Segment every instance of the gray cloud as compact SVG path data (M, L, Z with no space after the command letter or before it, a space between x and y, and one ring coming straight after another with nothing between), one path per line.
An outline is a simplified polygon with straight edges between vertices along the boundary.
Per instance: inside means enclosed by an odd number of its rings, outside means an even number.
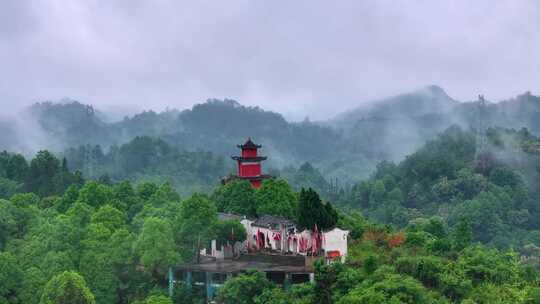
M324 118L369 100L410 90L432 83L442 85L456 99L470 100L480 93L493 100L504 99L525 91L538 92L540 80L540 2L534 1L208 1L27 1L10 0L0 3L0 103L3 109L14 109L36 101L69 97L104 108L111 107L134 109L163 109L168 106L182 109L211 97L238 99L242 104L257 105L299 118L308 114L313 118Z

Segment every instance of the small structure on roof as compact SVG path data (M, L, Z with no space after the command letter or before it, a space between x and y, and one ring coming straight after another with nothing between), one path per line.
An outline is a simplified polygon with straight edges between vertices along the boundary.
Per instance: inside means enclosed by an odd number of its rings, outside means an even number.
M232 175L222 179L222 182L225 183L233 179L244 179L249 181L254 188L259 188L261 185L263 180L272 177L269 175L263 174L262 169L261 162L267 159L267 157L258 155L258 150L263 146L254 143L249 137L245 143L236 146L241 149L241 156L232 156L231 158L237 162L237 175Z

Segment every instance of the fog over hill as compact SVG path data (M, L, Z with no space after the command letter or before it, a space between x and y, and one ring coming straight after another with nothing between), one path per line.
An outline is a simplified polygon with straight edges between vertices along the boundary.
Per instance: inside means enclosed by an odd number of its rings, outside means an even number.
M379 160L399 161L454 123L466 129L477 127L479 116L478 101L460 102L451 97L440 86L432 85L414 91L366 103L359 107L343 113L328 121L314 122L309 121L295 122L287 121L281 114L256 107L242 105L236 101L212 99L186 110L144 111L120 120L110 120L108 113L77 101L66 99L59 102L41 102L27 108L18 115L3 118L0 127L5 134L14 134L2 138L0 149L29 154L45 148L60 153L69 148L85 145L98 145L104 150L128 142L138 136L158 137L181 151L209 151L225 157L236 153L236 144L250 136L265 147L263 152L269 156L268 167L280 168L290 165L298 166L309 161L330 178L337 177L346 182L368 177ZM482 116L485 127L494 126L519 129L525 127L535 134L540 134L540 98L528 93L496 103L489 101Z

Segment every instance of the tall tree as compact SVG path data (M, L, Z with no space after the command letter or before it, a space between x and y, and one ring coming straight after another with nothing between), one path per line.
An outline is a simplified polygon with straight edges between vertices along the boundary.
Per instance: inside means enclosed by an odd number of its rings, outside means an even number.
M258 204L257 211L257 215L273 215L286 217L292 219L296 218L296 214L298 202L296 194L285 180L281 179L268 179L263 182L262 187L256 191L256 199Z
M173 266L179 259L174 243L174 238L170 224L166 221L158 218L150 217L145 220L142 230L135 244L135 251L140 258L140 262L146 269L150 273L156 278L160 277L165 274L168 267Z
M215 203L219 211L228 212L250 216L256 216L257 208L257 201L255 197L255 191L248 181L244 180L234 180L226 184L217 188L212 195L212 199Z
M219 303L228 304L254 304L257 296L261 295L264 290L275 286L265 277L264 273L256 271L248 271L248 272L226 281L222 288L218 292L218 296L217 298Z
M41 299L40 304L69 304L73 303L80 304L95 304L94 296L86 284L84 278L77 273L66 271L52 278L45 287Z
M175 234L176 240L183 258L189 262L198 256L199 249L215 237L215 227L217 223L217 213L215 205L205 195L195 194L181 203L180 209L175 219Z
M48 196L54 194L55 188L53 177L60 171L60 162L51 152L44 150L38 152L35 158L31 162L26 184L28 191L33 192L41 196Z
M312 229L316 226L320 229L328 229L333 227L337 224L338 216L337 211L332 207L330 203L323 204L317 192L316 192L311 188L307 189L302 189L299 196L297 215L297 223L302 227Z
M7 252L0 252L0 303L18 303L18 292L20 291L23 274L17 262L16 257L11 254Z
M460 250L464 248L470 244L473 236L472 229L470 222L468 219L461 219L457 224L454 231L453 236L454 242L456 249Z

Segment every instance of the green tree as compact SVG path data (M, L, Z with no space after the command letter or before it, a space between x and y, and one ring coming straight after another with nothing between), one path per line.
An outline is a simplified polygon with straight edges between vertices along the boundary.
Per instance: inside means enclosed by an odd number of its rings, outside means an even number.
M319 229L328 229L333 227L337 224L338 218L338 214L333 208L330 203L323 204L318 194L312 189L310 188L306 190L302 189L300 193L297 212L297 223L302 227L310 229L317 225Z
M79 194L78 201L82 202L90 206L95 207L99 207L104 205L110 202L110 201L113 196L112 189L107 186L94 181L89 181L80 189Z
M35 193L42 197L51 195L55 193L54 177L60 170L60 162L53 154L45 150L38 152L35 158L31 161L26 183L27 190Z
M21 154L15 154L8 158L10 159L7 162L5 170L6 170L6 178L19 182L23 182L26 180L29 170L29 166L26 160Z
M237 220L227 220L225 221L218 221L216 225L216 240L223 244L230 243L231 245L237 242L242 242L246 240L246 231L244 226Z
M126 222L125 214L119 210L109 205L105 205L100 208L93 214L91 219L92 223L99 223L103 225L107 228L112 232L124 226Z
M279 179L269 179L264 181L261 187L256 192L256 198L258 207L257 212L258 215L272 215L281 216L292 219L296 217L297 206L298 204L297 196L285 180Z
M117 291L119 288L119 281L113 270L113 261L109 255L114 251L110 248L111 230L101 223L95 223L88 226L86 237L82 243L82 251L79 266L79 272L85 277L89 287L92 291L98 304L104 304L117 302Z
M159 295L153 295L149 297L148 297L144 303L147 304L173 304L172 300L169 298L165 296Z
M215 205L204 195L199 194L195 194L183 201L180 206L180 209L174 220L175 223L176 241L182 256L185 261L190 261L197 257L201 247L215 237L215 229L217 222L217 213Z
M217 299L218 303L229 304L256 304L255 299L262 294L265 290L273 287L273 285L262 272L254 271L248 271L248 272L228 280L225 283L218 291Z
M140 261L147 271L157 278L165 274L168 267L172 266L180 260L175 248L173 234L169 223L161 219L150 217L145 220L142 230L135 244L135 251L140 258Z
M15 256L7 252L0 252L0 303L18 303L19 299L18 298L21 286L21 282L23 277L23 273L19 267Z
M217 188L212 195L211 198L215 203L218 210L222 212L227 212L250 216L257 216L257 201L255 197L255 191L249 182L245 180L234 180L223 185Z
M40 304L69 304L73 303L80 304L95 304L94 296L86 285L84 278L77 273L66 271L52 278L46 285L42 294Z
M39 303L40 299L43 289L47 282L45 275L39 268L33 266L24 271L22 284L21 289L18 296L20 303L31 304L35 304Z
M0 177L0 198L8 198L12 196L14 194L20 191L22 185L14 181L6 178Z
M472 230L470 222L468 219L461 219L457 224L454 231L453 236L455 247L455 248L459 250L463 249L471 243L472 239Z
M9 200L0 199L0 250L2 250L9 239L10 239L18 235L19 230L18 228L19 220L17 215L18 211L16 207Z

